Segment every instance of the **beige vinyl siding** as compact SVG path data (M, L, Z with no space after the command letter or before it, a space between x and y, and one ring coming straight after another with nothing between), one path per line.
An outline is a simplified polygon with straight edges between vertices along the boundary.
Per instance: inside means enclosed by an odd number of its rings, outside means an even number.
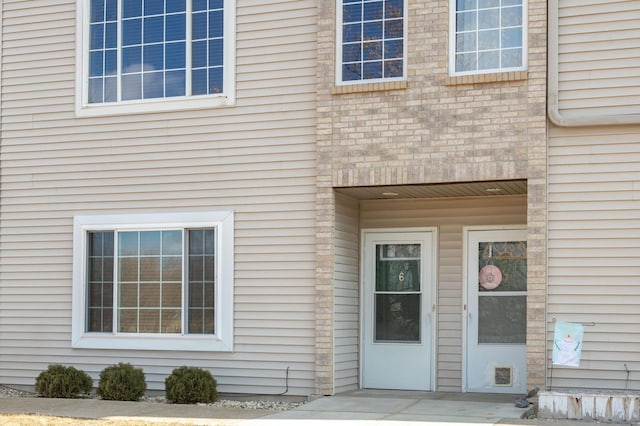
M640 91L640 79L637 70L640 53L640 0L569 0L559 2L558 17L558 30L559 112L567 117L636 114L640 113L640 105L637 101Z
M492 196L475 198L390 200L363 201L361 205L361 228L388 228L438 226L438 245L437 321L436 390L460 392L462 386L463 314L463 227L473 225L501 225L526 223L526 196Z
M335 392L339 393L358 388L359 384L359 302L360 298L359 281L359 204L357 200L341 194L336 195L335 279L335 297L334 346Z
M289 367L289 394L306 395L315 392L315 184L316 2L311 0L237 1L237 106L142 115L75 118L75 0L3 0L2 115L2 195L0 239L0 384L33 385L35 376L53 362L85 368L95 379L103 367L123 360L144 368L151 389L162 389L165 376L175 367L186 364L210 369L218 380L221 392L280 393L286 389L285 374ZM159 351L83 350L71 348L72 219L76 214L108 214L231 209L235 210L235 260L234 353Z
M578 129L565 129L552 126L550 130L549 155L549 217L548 318L571 322L594 322L595 326L585 327L580 368L553 367L551 384L554 388L619 389L640 390L640 265L640 176L638 166L640 159L640 132L637 127L621 127ZM549 349L553 338L552 324L548 324ZM625 365L631 373L627 377Z

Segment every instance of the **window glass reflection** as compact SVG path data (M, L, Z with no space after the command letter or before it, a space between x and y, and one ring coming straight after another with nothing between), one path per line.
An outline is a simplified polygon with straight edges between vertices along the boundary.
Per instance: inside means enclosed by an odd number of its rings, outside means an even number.
M366 21L383 19L383 1L375 1L373 2L369 2L364 4L364 20Z
M403 58L403 47L404 43L400 40L393 40L391 41L386 41L384 44L384 55L385 59L392 58Z
M479 297L478 344L495 344L499 343L506 344L522 344L526 343L526 296L484 296L486 297Z
M522 50L523 44L523 10L521 0L456 0L455 72L465 72L484 71L520 68L523 64Z
M500 51L488 51L486 52L478 52L478 69L498 69L500 65Z
M341 29L342 43L342 64L341 77L342 81L348 81L371 80L389 78L401 78L404 74L404 0L399 0L342 0L342 25ZM385 59L394 59L390 61Z
M187 34L187 0L90 0L89 51L89 103L97 103L191 95L221 93L223 89L224 43L224 3L219 0L193 0L192 5L192 34ZM193 87L187 89L187 49L192 49ZM115 76L108 79L100 77Z
M414 294L407 295L397 294L377 294L375 301L376 318L375 341L380 342L391 341L416 342L420 342L420 294Z
M347 42L362 41L362 25L358 23L359 24L351 24L343 26L343 42Z

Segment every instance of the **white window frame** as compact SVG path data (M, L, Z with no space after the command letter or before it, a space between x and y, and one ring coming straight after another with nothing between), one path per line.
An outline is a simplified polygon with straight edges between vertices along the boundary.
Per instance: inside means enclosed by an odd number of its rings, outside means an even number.
M455 72L456 40L456 0L449 0L449 75L454 76L492 74L508 72L526 71L528 66L528 0L522 0L523 16L522 15L523 22L522 35L523 39L522 52L523 57L522 66L520 67L471 71Z
M80 117L146 113L230 106L235 105L236 99L235 91L236 87L236 0L224 0L224 12L223 93L215 94L123 101L111 103L88 103L89 87L89 42L90 0L76 0L76 115ZM187 45L187 52L191 47Z
M230 210L180 213L98 215L79 215L74 217L73 238L72 328L72 348L107 349L159 350L204 351L233 351L233 345L234 237L234 212ZM203 228L204 227L216 227L216 248L215 334L186 334L184 330L181 335L165 334L118 333L114 323L114 332L86 332L88 295L87 287L87 234L91 231L107 231ZM114 310L116 309L114 297Z
M395 81L405 81L407 78L408 28L408 0L403 0L403 77L388 78L353 80L342 81L342 57L343 15L343 0L336 0L336 42L335 65L335 84L339 86L344 85L353 85L375 83L381 83Z

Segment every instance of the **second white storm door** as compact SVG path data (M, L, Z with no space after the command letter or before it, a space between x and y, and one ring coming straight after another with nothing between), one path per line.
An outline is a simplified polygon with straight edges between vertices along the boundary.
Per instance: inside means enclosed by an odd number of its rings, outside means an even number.
M466 391L475 392L508 393L516 394L525 392L526 380L526 314L527 292L527 234L525 228L519 229L501 229L467 230L466 333Z
M400 232L365 232L363 240L363 304L362 387L382 389L426 390L432 389L433 351L432 337L433 333L432 302L435 279L434 264L434 253L435 231L420 231Z

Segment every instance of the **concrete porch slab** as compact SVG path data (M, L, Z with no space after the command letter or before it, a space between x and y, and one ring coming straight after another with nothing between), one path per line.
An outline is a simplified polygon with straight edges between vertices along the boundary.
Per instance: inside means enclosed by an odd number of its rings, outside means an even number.
M388 426L396 424L406 426L414 424L444 424L451 426L458 424L474 424L493 425L505 419L520 419L527 409L518 408L513 405L518 395L502 395L490 394L391 391L363 390L318 399L288 412L279 413L248 421L246 424L258 426L283 425L289 424L304 425L333 424L331 425L352 424L347 421L358 420L357 425L367 425Z

